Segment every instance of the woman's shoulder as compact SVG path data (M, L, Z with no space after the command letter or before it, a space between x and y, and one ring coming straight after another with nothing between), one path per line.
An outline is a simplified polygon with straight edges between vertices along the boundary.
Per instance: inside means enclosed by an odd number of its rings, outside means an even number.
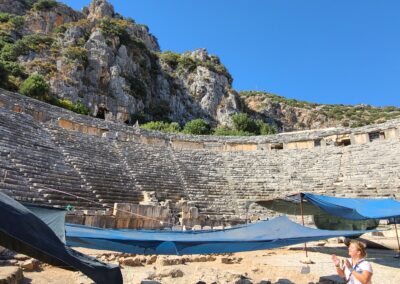
M366 270L372 273L373 272L372 267L371 261L370 263L368 260L363 260L360 264L359 266L364 270Z

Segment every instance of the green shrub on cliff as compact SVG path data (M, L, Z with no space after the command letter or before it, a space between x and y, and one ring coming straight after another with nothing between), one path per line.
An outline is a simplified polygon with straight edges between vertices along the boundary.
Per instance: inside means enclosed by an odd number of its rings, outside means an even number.
M170 51L166 51L160 54L159 55L160 59L166 63L174 69L177 68L178 64L179 64L180 54Z
M161 121L152 121L141 125L141 128L150 130L163 131L163 132L176 133L180 131L181 130L179 124L175 122L170 123Z
M7 43L2 49L0 53L0 58L5 61L16 61L19 56L23 55L27 55L30 51L34 51L38 52L50 47L54 40L50 36L35 34L31 34L33 35L28 35L19 40L14 43Z
M232 116L233 125L235 130L252 133L258 134L256 133L259 132L259 127L256 122L252 119L246 114L244 113L239 113L241 114L236 114Z
M89 108L86 107L82 102L78 101L74 103L68 99L52 99L50 102L51 104L67 109L79 114L88 115L90 112Z
M203 135L207 135L211 133L211 129L210 125L204 120L202 119L195 119L186 123L186 124L184 127L183 132L186 134Z
M33 4L33 8L31 8L35 11L39 11L48 10L58 5L58 2L53 0L40 0Z
M68 59L68 60L75 61L77 60L81 62L86 63L88 59L88 56L87 51L85 48L78 46L67 46L63 51L63 53L64 57Z
M131 26L132 24L131 22L126 20L120 19L106 18L102 18L99 23L99 26L103 34L106 36L112 37L117 36L120 38L121 43L128 45L131 41L131 39L127 31L126 32L127 27Z
M48 100L49 90L49 86L41 75L34 73L29 76L21 85L19 90L21 94L45 101Z
M15 14L1 12L0 15L0 24L1 22L0 29L2 30L6 30L17 29L22 28L25 22L23 17Z
M248 132L236 130L237 129L232 129L226 126L222 126L214 129L213 134L213 135L220 136L251 136L252 134Z

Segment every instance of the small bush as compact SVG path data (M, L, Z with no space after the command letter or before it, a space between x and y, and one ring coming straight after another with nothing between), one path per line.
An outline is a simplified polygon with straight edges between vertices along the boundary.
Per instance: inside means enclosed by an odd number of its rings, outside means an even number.
M178 61L179 67L180 70L185 71L192 72L196 69L198 65L195 60L187 56L181 56Z
M133 24L129 21L121 19L104 18L100 20L99 25L102 31L102 33L106 36L118 36L120 39L122 44L129 44L132 40L130 36L126 30L128 26L129 27Z
M40 0L33 4L33 10L35 11L39 11L48 10L58 5L57 1L51 0Z
M38 52L42 50L50 47L53 42L53 40L51 37L37 34L33 34L24 37L14 43L7 43L1 51L0 58L5 61L16 61L19 56L28 54L30 51L34 51Z
M67 26L65 25L60 25L58 26L53 29L53 33L57 35L60 35L65 33L67 29Z
M8 28L15 29L19 29L23 27L24 23L25 22L23 17L14 14L6 13L0 13L0 23L7 23L12 25Z
M163 131L163 132L176 133L180 131L181 129L178 123L175 122L169 123L161 121L152 121L141 125L141 128L150 130Z
M8 74L15 76L19 76L23 77L26 76L25 73L25 69L23 66L16 62L6 61L0 61L4 67Z
M78 61L86 63L88 59L88 56L87 51L85 48L77 46L78 47L73 46L69 46L63 50L63 56L69 60L74 61L78 60Z
M240 131L233 129L230 128L226 126L222 126L214 129L213 135L220 136L248 136L252 135L252 134L248 132Z
M183 132L187 134L202 135L206 135L210 134L211 130L210 126L205 120L201 119L196 119L194 120L188 121L184 127Z
M42 76L38 74L31 74L22 84L20 88L20 93L24 95L28 96L41 100L48 100L49 88L48 84L46 82Z
M261 120L256 120L256 124L258 128L258 134L263 135L265 135L276 134L277 132L276 128L266 123Z
M160 59L166 63L174 69L178 66L180 57L182 57L177 53L175 53L171 51L167 51L165 52L160 54Z
M252 133L259 134L259 127L256 122L252 119L246 114L244 113L239 113L241 114L236 114L232 116L232 120L234 125L234 129L238 130L239 131L248 132Z
M90 112L89 108L86 107L82 102L78 101L75 103L67 99L53 99L51 102L52 104L72 111L79 114L88 115Z

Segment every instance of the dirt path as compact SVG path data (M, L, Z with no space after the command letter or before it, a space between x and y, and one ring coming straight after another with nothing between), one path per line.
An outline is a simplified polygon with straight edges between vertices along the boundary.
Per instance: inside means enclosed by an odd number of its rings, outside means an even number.
M214 261L200 262L192 262L176 265L166 265L161 260L169 257L159 257L155 263L137 267L123 266L122 271L124 278L124 283L137 284L146 279L152 279L161 283L172 284L196 283L200 281L204 283L234 283L240 279L248 278L251 283L259 283L263 281L271 281L271 283L318 283L322 278L338 279L335 275L335 269L331 262L331 253L342 257L346 256L347 248L341 244L336 245L310 246L309 259L316 263L308 265L301 263L305 259L305 255L300 246L290 248L233 254L228 256L216 256ZM400 260L393 258L395 252L384 250L368 249L368 258L372 263L374 271L373 279L375 283L385 284L400 283ZM24 273L27 283L40 284L49 283L53 284L92 283L90 281L78 273L47 266L40 272ZM104 253L99 251L80 249L85 253L94 255ZM233 264L226 264L227 260L232 260Z

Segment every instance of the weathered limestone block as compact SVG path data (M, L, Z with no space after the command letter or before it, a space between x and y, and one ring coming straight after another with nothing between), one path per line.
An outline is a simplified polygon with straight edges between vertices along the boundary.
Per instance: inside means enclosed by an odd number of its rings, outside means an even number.
M117 229L125 229L130 228L130 223L131 219L129 218L117 218L115 224L116 222L115 227Z
M21 264L21 268L25 271L33 271L38 269L39 267L40 262L38 260L34 259L28 259Z
M0 270L0 284L18 284L22 283L23 278L24 278L22 269L18 267L15 267L11 266L9 267L1 267Z
M66 215L66 223L68 223L82 225L85 223L85 216L81 215L80 216L74 215L68 215L70 214Z
M114 206L113 215L117 218L127 218L136 217L130 212L132 212L136 213L134 209L133 209L135 205L130 203L115 203Z

